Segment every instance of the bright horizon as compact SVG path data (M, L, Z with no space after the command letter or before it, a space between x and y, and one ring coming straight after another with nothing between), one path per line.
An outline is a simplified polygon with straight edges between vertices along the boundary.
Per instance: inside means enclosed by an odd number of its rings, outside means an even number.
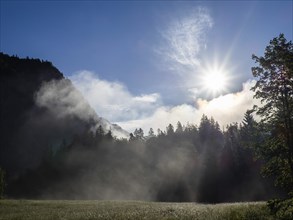
M292 40L293 1L246 1L236 2L228 1L212 2L125 2L65 1L61 2L1 1L1 37L0 48L2 52L23 57L27 56L51 61L79 89L98 115L118 124L129 132L141 127L147 133L150 127L164 130L169 123L175 125L179 120L182 124L191 123L198 124L202 114L213 117L223 126L232 122L241 122L245 111L258 101L253 99L253 93L250 89L254 82L250 69L254 64L250 55L262 56L269 41L283 32L288 41Z

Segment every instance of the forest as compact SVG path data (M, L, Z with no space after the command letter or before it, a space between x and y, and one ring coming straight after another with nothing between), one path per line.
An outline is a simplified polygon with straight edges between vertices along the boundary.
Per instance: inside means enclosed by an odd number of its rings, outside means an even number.
M69 85L75 91L72 84L49 62L30 58L22 59L1 53L1 119L0 194L8 198L49 199L88 199L111 200L144 200L153 201L214 203L242 201L256 201L292 197L293 181L292 122L293 110L292 41L287 42L283 34L272 40L266 50L264 57L252 56L258 66L252 68L252 73L258 80L253 89L256 98L262 99L263 105L246 111L241 123L232 123L222 128L213 118L203 115L198 125L192 123L186 124L179 122L175 125L169 124L165 130L155 130L144 131L139 127L126 138L116 138L111 129L105 127L100 118L94 114L86 118L82 118L77 115L67 115L60 119L44 106L38 106L35 101L39 90L44 83L53 80L67 80L65 85ZM90 107L86 102L85 109L91 113ZM261 119L255 120L255 115Z
M261 160L257 160L249 147L256 143L256 135L259 127L249 111L244 117L243 123L239 125L235 123L227 126L223 132L215 120L204 115L199 126L190 124L183 126L179 121L175 128L170 123L164 132L159 130L156 136L151 128L146 137L142 129L136 129L128 141L113 138L110 131L106 133L101 126L94 132L88 131L74 137L72 141L68 143L64 142L56 149L49 148L45 154L39 167L34 170L30 170L10 186L8 193L14 197L61 199L127 199L165 201L193 201L211 203L234 201L249 201L264 200L274 196L280 195L281 191L275 191L272 181L263 179L260 174Z

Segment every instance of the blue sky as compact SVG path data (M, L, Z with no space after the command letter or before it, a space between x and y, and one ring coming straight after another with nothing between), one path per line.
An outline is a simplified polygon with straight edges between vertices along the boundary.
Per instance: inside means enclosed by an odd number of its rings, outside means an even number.
M33 57L52 61L55 66L75 83L99 115L121 124L128 130L141 126L147 129L151 127L163 127L169 118L172 123L179 119L185 122L199 121L197 115L206 112L212 114L215 110L210 105L216 100L220 106L227 106L233 102L237 102L237 97L227 103L222 99L242 93L252 80L250 69L254 64L251 58L251 54L263 55L264 49L272 38L283 32L288 40L292 40L292 14L293 8L292 1L130 1L15 1L1 1L1 51L13 55ZM203 78L209 68L219 69L226 74L226 84L220 91L212 92L202 84ZM224 124L231 120L240 120L240 116L227 118L227 111L217 107L217 115L219 111L224 113L215 118ZM250 106L246 103L239 103L233 108L244 108ZM165 118L159 125L156 118Z

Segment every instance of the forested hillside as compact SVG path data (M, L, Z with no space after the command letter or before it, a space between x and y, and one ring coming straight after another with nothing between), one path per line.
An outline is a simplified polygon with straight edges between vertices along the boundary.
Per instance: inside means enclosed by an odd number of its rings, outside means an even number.
M138 129L132 134L130 140L119 140L112 137L111 133L105 133L100 126L95 132L89 131L77 136L69 143L63 143L57 151L51 150L45 153L42 163L37 169L28 171L17 181L10 185L8 193L15 197L58 199L127 199L165 201L192 201L213 203L217 202L248 201L264 200L280 194L273 186L273 182L268 179L263 179L260 174L261 161L255 160L251 149L245 147L247 143L252 138L247 135L247 130L253 121L247 113L245 120L241 126L234 124L227 126L226 131L221 131L217 123L203 115L199 126L193 125L182 126L179 121L175 129L172 125L155 135L151 130L149 135L144 136L143 131Z
M32 59L21 59L1 54L1 141L0 166L6 173L6 179L5 196L17 198L78 199L134 199L138 200L215 202L264 200L280 194L279 190L273 187L272 180L262 178L260 172L262 161L255 158L252 149L265 138L268 134L262 131L261 126L253 118L251 110L246 113L241 124L233 123L222 129L214 119L203 115L199 125L192 124L182 125L179 121L176 126L169 124L165 131L159 130L155 133L152 128L146 135L142 129L137 129L126 139L115 138L115 132L127 134L120 128L111 124L99 117L68 80L49 62Z
M64 78L63 74L50 62L27 58L21 59L15 56L9 56L0 52L0 100L1 106L0 111L0 138L1 142L0 147L0 166L6 171L8 184L9 186L10 180L16 179L27 170L36 168L41 162L44 154L51 148L58 149L63 141L71 141L74 136L90 129L94 129L101 124L106 131L110 129L117 134L126 135L128 134L116 125L112 125L106 120L98 116L83 97L80 92L75 89L70 80Z

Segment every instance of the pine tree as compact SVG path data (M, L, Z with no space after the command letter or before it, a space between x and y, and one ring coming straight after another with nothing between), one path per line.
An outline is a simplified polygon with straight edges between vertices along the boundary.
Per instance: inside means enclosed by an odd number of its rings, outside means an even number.
M169 124L166 129L167 136L168 135L173 135L174 133L174 128L172 124Z
M143 140L144 138L144 133L142 128L138 128L140 129L135 129L135 130L133 134L136 140Z
M150 128L149 132L148 133L149 138L150 137L154 137L155 136L153 128Z
M183 131L183 127L180 121L178 121L177 124L176 133L182 133Z
M255 85L252 89L255 93L254 97L261 100L262 105L258 106L255 106L256 113L261 117L267 136L265 140L258 151L260 156L266 160L266 165L263 172L267 175L277 175L276 184L292 191L293 189L293 45L291 41L287 42L283 34L280 34L279 36L270 41L269 45L266 47L264 56L257 57L253 54L252 58L259 65L252 68L252 73L257 81Z
M258 144L260 135L261 135L258 131L257 127L258 125L254 118L252 114L253 112L253 110L247 110L245 114L244 113L244 118L241 125L240 132L242 143L244 147L254 148L255 145Z
M2 199L4 195L5 185L5 172L0 166L0 199Z

